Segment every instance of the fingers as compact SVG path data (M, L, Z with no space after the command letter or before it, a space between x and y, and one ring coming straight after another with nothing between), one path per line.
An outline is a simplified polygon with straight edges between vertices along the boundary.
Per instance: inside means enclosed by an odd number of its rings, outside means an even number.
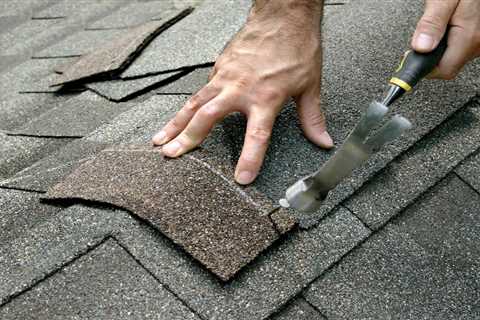
M163 154L169 157L177 157L193 149L203 142L216 123L223 119L228 114L233 111L233 105L229 98L228 94L223 94L208 102L197 111L183 131L174 139L163 147L162 150Z
M190 98L184 106L171 121L169 121L165 127L153 137L152 141L154 145L162 145L168 142L177 136L181 132L182 132L198 110L204 105L215 97L221 90L214 85L215 84L209 83L197 93Z
M412 41L412 47L415 51L422 52L430 52L436 48L444 35L450 20L457 7L459 0L425 0L425 10L424 14L418 23Z
M320 102L320 90L315 89L308 91L296 99L299 116L305 136L312 142L323 148L329 149L333 147L333 141L327 131L325 116L321 109Z
M442 59L437 67L429 76L431 78L450 80L456 77L466 63L473 58L474 53L474 49L471 44L473 43L472 40L471 35L462 28L452 27L449 32L448 47Z
M244 185L252 183L257 176L261 168L268 146L276 114L270 109L253 108L249 116L243 149L235 171L235 178L238 183Z

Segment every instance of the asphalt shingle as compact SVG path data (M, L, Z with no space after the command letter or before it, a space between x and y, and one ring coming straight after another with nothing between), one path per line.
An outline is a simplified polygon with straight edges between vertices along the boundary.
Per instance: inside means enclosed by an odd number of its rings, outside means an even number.
M171 0L161 0L157 1L150 1L142 2L136 1L132 3L129 3L113 13L87 26L87 29L104 29L125 28L135 26L146 22L153 19L158 20L163 20L169 16L170 16L172 11L178 11L179 7L175 5L175 1Z
M323 317L302 298L297 298L290 302L289 302L287 306L280 312L274 316L269 319L273 320L325 320L325 318Z
M113 240L109 240L75 261L3 307L0 311L1 319L63 319L75 317L92 319L96 318L127 319L160 319L169 320L200 319L195 315L160 284Z
M135 257L183 300L206 319L263 319L287 302L360 241L368 236L369 232L356 217L342 209L323 220L318 226L306 231L296 231L287 235L282 242L263 253L247 268L243 269L240 274L227 284L220 283L214 276L205 271L161 237L146 226L138 225L130 225L125 231L118 234L117 239L129 249Z
M315 282L307 292L306 298L320 309L327 318L344 319L464 319L475 319L480 316L479 301L479 283L480 252L477 245L479 240L480 196L455 177L450 177L437 186L420 201L408 208L402 216L373 236L340 263Z
M8 136L0 133L0 178L6 178L29 166L70 141L72 139L41 139L29 137L22 137Z
M101 48L104 44L108 43L124 34L126 30L120 30L113 29L109 30L86 30L80 31L69 36L63 40L47 48L33 54L33 58L45 58L74 57L87 54L97 48Z
M73 170L77 165L93 156L97 153L109 146L107 145L91 141L81 140L75 140L44 158L36 162L31 166L17 173L8 179L0 181L0 187L12 188L22 190L41 192L46 192L51 187L59 182Z
M151 44L127 70L122 74L123 78L179 69L185 67L199 65L214 61L227 42L242 25L245 21L251 2L247 0L230 0L224 1L206 0L189 16L189 19L180 21L154 40ZM219 19L212 19L212 15L218 15Z
M119 222L125 217L126 213L116 211L102 210L79 206L75 206L52 214L49 219L18 235L13 240L0 245L0 296L0 305L29 288L73 259L86 252L106 238L113 230L118 229Z
M112 103L101 98L90 92L86 92L78 96L72 98L54 108L49 110L22 126L12 131L8 132L9 135L18 135L48 137L83 137L98 127L112 119L117 115L129 109L132 105L124 103Z
M480 193L480 152L477 151L476 153L464 161L455 171L460 177L466 181L471 185Z
M0 234L0 243L5 244L32 228L39 223L41 223L60 210L60 208L40 203L39 194L4 189L0 191L0 227L2 231Z
M200 68L196 69L185 75L181 78L167 85L161 87L155 90L156 93L163 94L192 94L196 92L202 88L208 81L208 77L212 70L211 66L206 68Z
M220 176L216 176L208 167L191 157L187 157L177 160L165 160L157 148L142 146L131 146L126 150L122 147L106 150L97 155L95 159L85 162L63 181L49 190L47 197L54 199L82 199L109 203L126 209L147 220L187 251L223 280L227 280L279 237L268 216L261 215L261 208L237 187Z
M462 160L477 149L480 144L480 108L471 107L463 109L434 130L401 156L390 163L365 185L344 203L350 210L372 228L379 228L407 205L413 202L418 196L445 176Z
M56 1L57 3L43 10L35 11L32 16L35 19L69 18L75 18L82 17L82 19L87 19L91 17L95 11L102 11L103 16L109 11L105 11L105 8L112 10L120 6L127 4L127 1L121 0L102 0L101 2L94 0L78 0L76 1L65 0L61 1Z

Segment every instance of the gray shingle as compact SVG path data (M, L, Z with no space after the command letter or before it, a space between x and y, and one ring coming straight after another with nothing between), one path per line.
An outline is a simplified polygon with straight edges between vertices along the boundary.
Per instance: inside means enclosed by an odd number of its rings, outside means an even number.
M21 137L7 136L1 133L0 134L0 178L6 178L27 167L63 145L72 140L70 139L41 139L29 137Z
M479 240L479 221L480 197L456 178L450 178L430 192L424 199L408 209L399 219L369 239L358 249L313 284L306 295L307 299L318 307L328 318L345 319L475 319L480 316L480 309L478 309L480 253L476 244Z
M112 9L127 4L127 1L121 0L102 0L101 2L94 0L79 0L75 1L65 0L62 1L57 1L57 3L43 10L34 12L32 17L36 19L47 18L56 18L60 17L65 18L76 18L80 17L84 18L88 18L96 11L103 11L104 16L108 11L104 11L106 7Z
M480 152L477 151L476 153L464 161L455 171L460 177L466 181L471 185L480 193Z
M252 3L247 0L226 1L206 0L188 18L181 21L155 39L151 44L129 68L123 73L121 77L130 77L170 70L207 63L215 60L217 56L228 41L246 20L246 16ZM222 18L212 20L212 16L217 16Z
M137 2L127 4L112 14L96 21L88 26L87 29L104 29L123 28L135 26L139 24L144 23L154 18L157 20L163 20L170 15L172 11L177 11L182 8L175 6L174 0L160 0L158 1Z
M90 92L86 92L78 96L72 98L32 120L26 124L7 133L11 135L19 135L49 137L83 137L98 127L112 119L116 116L132 107L132 104L120 103L112 103L101 98Z
M167 85L161 87L155 90L156 93L163 94L192 94L196 92L202 88L208 81L208 77L212 70L211 66L206 68L202 68L196 69L179 79Z
M32 92L36 91L41 92L53 92L58 89L48 88L51 84L52 78L54 75L54 67L60 64L63 64L72 60L67 58L60 59L30 59L10 70L0 75L0 80L4 84L0 90L3 100L5 100L18 97L18 93L23 92Z
M18 234L16 238L9 242L0 245L0 285L0 303L8 301L10 297L17 295L48 275L101 241L115 229L118 229L118 222L125 218L124 213L116 211L101 210L79 206L75 206L52 215L47 221Z
M4 244L27 232L36 225L46 220L60 210L60 208L40 203L39 194L12 190L0 189L0 227L2 231L0 234L0 243Z
M446 175L461 161L480 146L480 108L465 108L434 130L397 159L390 163L365 185L358 190L356 194L348 199L345 204L349 209L371 227L376 228L382 225L406 206L411 203L422 193Z
M20 54L36 54L40 50L59 41L69 35L80 30L91 21L103 16L108 12L112 12L125 2L119 0L95 1L72 1L66 0L55 6L49 7L49 9L75 5L80 7L78 9L70 12L70 16L66 19L30 20L16 28L11 35L5 34L0 37L1 41L1 45L6 47L2 54L9 54L13 55ZM7 35L7 40L3 36Z
M102 47L105 44L117 38L126 32L123 30L114 30L88 30L80 31L49 47L33 54L33 57L38 58L66 57L83 55L89 53L95 49Z
M100 151L107 147L107 145L95 142L80 139L72 142L63 147L44 158L36 162L31 166L17 173L10 178L0 182L0 187L4 187L30 191L45 192L51 187L59 182L73 170L78 164L91 157Z
M162 319L167 320L200 319L163 287L113 240L109 240L87 254L81 257L63 269L6 305L0 311L0 316L4 319L63 319L75 317L89 319L97 318L136 319Z
M302 298L297 298L288 303L288 305L283 310L274 316L269 319L273 320L325 320L325 318L323 317Z
M275 227L259 205L234 184L226 182L224 177L218 176L200 161L187 156L177 160L165 160L158 149L147 146L121 146L100 152L93 160L85 162L64 180L49 190L47 197L53 199L81 199L109 203L126 209L147 220L192 255L223 280L228 280L262 251L272 244L278 237Z
M3 115L0 118L0 130L11 130L33 119L39 115L64 102L69 98L65 97L57 97L49 93L43 93L39 94L16 94L10 97L0 101L0 113Z
M345 210L340 210L322 221L318 226L307 231L294 232L285 237L283 242L272 248L257 258L249 267L244 269L236 278L223 286L216 278L182 255L164 239L160 237L146 227L130 225L124 232L118 234L119 241L128 247L131 252L166 285L206 319L263 319L288 301L343 255L368 235L368 232L357 219Z

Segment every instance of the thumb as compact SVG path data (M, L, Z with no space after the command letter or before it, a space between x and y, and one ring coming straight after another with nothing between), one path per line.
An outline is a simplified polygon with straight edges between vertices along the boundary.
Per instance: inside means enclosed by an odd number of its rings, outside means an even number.
M301 124L305 135L310 141L323 148L329 149L333 147L333 141L327 131L326 124L326 120L324 114L321 109L320 102L320 92L319 88L314 90L309 90L295 99Z
M425 10L424 14L418 23L411 43L412 47L415 51L427 53L430 52L436 48L443 37L451 18L457 7L459 0L425 0Z

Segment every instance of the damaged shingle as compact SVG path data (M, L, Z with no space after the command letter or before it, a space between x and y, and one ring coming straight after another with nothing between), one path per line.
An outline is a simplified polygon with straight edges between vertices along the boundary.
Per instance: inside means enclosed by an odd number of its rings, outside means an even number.
M152 39L167 28L172 24L183 18L191 12L191 9L187 9L177 13L164 21L153 21L137 27L127 32L120 30L115 31L115 35L121 35L118 39L84 56L71 66L63 70L63 74L54 83L58 85L87 79L95 76L99 77L113 74L121 72ZM102 32L100 31L84 31L87 32ZM111 30L103 32L113 32ZM102 42L106 41L102 38Z
M154 40L151 44L127 70L123 73L122 77L133 77L165 71L177 70L184 67L199 65L214 61L225 45L240 28L245 21L251 4L250 0L206 0L188 18L176 24Z
M145 146L123 146L103 151L94 159L84 163L62 182L50 189L46 197L52 199L80 199L104 202L124 208L145 219L178 244L223 280L228 280L259 253L268 247L279 236L269 218L250 197L241 191L238 187L221 176L215 174L198 160L188 157L175 160L166 160L157 149Z
M113 101L124 101L136 96L153 88L160 86L164 83L168 83L173 82L187 72L183 71L176 71L173 72L135 79L125 80L121 79L108 81L91 82L86 85L89 89L106 98Z

